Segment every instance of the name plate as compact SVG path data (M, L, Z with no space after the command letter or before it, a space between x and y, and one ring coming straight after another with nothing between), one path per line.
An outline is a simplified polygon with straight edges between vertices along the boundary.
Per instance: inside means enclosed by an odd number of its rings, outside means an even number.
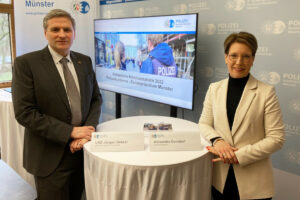
M202 149L201 144L201 140L200 133L199 131L175 132L167 131L165 132L156 132L151 134L150 139L150 151L195 151L200 150Z
M143 132L93 132L91 141L92 143L91 148L92 146L92 151L111 152L139 151L143 151L144 149L144 136Z

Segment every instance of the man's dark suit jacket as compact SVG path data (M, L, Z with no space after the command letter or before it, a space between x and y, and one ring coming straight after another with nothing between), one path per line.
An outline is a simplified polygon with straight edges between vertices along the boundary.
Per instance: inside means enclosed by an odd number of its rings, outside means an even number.
M55 170L62 158L66 145L69 145L70 137L73 128L71 124L71 120L72 116L65 88L61 78L47 46L42 50L26 54L16 58L14 62L13 70L12 93L15 116L18 122L25 127L23 162L24 168L29 172L36 176L45 177ZM81 99L82 121L82 126L90 125L95 127L98 123L100 112L100 108L102 101L90 58L82 54L70 51L70 56L74 65L78 77Z

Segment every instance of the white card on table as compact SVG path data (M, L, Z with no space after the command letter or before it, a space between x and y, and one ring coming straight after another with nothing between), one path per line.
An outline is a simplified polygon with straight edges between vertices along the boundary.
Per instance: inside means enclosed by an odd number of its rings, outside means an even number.
M200 132L198 131L178 131L174 132L170 131L163 132L165 131L156 131L158 132L153 132L150 136L150 151L195 151L200 150L202 149L201 145L201 141Z
M92 151L97 151L114 152L112 151L120 152L125 151L123 152L134 151L143 151L144 149L144 136L143 132L93 132L92 135L92 141L91 139L92 145Z

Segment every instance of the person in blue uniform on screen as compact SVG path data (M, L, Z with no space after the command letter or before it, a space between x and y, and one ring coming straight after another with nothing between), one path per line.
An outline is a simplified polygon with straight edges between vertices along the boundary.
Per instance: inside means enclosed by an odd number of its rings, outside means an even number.
M178 68L175 62L172 49L167 43L163 43L163 34L151 34L149 35L148 36L148 49L150 52L148 57L142 64L140 72L143 73L154 74L164 76L173 77L177 77L178 72Z

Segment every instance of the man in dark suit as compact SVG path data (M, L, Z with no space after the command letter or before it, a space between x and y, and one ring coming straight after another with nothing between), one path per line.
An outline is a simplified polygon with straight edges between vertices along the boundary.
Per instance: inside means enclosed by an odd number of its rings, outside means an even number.
M48 46L41 50L33 52L17 57L14 62L13 73L12 92L15 115L18 122L25 127L23 163L25 169L34 175L38 198L42 200L47 199L63 200L68 199L74 200L81 199L82 192L84 187L83 166L83 144L91 139L91 133L94 131L99 119L102 100L92 66L90 57L69 50L75 37L75 22L69 13L63 10L56 9L49 12L45 17L43 23L45 36L48 41Z

